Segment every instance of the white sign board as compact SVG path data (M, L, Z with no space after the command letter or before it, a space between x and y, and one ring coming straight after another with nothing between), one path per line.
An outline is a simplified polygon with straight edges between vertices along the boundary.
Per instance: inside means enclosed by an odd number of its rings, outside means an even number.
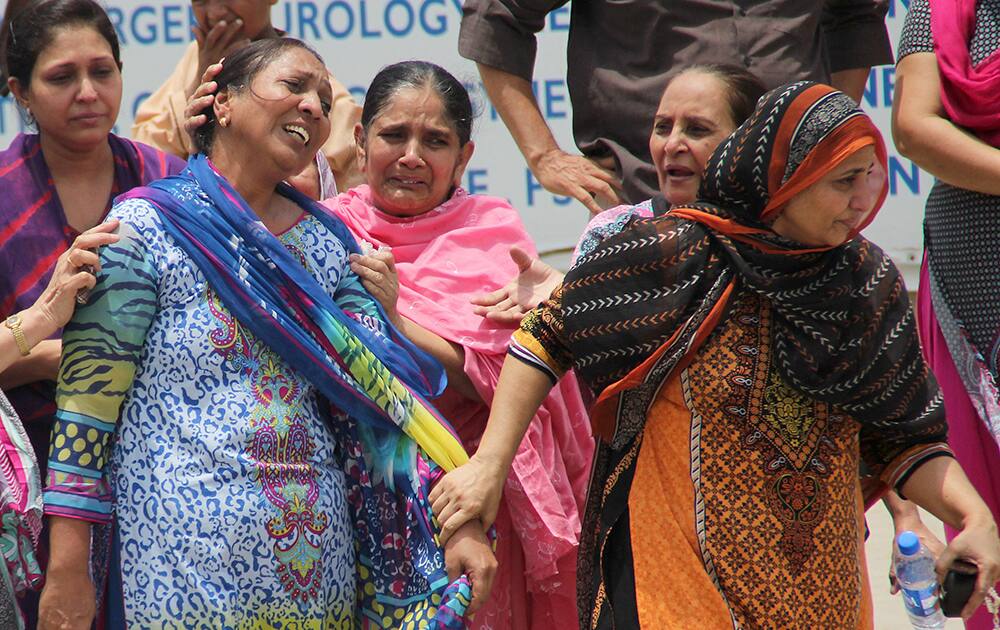
M541 250L560 262L566 259L557 254L573 246L589 217L584 207L574 200L553 196L538 185L482 89L474 64L457 55L457 41L461 15L461 0L281 0L272 10L273 25L312 44L320 53L335 76L362 102L368 83L380 67L399 60L419 58L441 64L469 86L480 111L473 135L477 148L463 183L470 192L506 197L518 209ZM182 0L108 0L105 4L121 39L124 68L124 94L116 132L127 136L138 105L167 77L189 43L194 19L189 3ZM865 234L889 252L904 271L911 289L915 289L922 238L921 223L923 203L933 179L896 153L888 136L894 73L893 67L873 68L862 103L886 136L889 149L890 196L881 214ZM540 108L562 148L575 151L571 131L571 110L565 78L565 50L570 14L568 5L551 13L539 38L534 85ZM5 146L23 126L11 98L0 99L0 140ZM891 0L888 22L893 43L897 41L909 0Z

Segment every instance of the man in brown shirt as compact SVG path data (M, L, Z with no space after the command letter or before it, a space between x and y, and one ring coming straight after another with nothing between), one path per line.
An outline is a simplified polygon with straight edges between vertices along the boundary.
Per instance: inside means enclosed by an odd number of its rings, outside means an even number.
M575 197L594 212L620 201L634 203L650 198L658 188L648 149L649 129L669 72L699 63L743 64L770 87L805 78L830 83L860 101L870 66L892 63L891 49L884 21L888 0L616 0L579 0L571 5L566 77L573 109L573 135L583 156L567 154L559 148L541 113L530 86L536 51L535 34L543 28L547 14L565 4L567 0L465 0L459 43L459 54L477 63L488 96L513 136L536 178L550 192Z

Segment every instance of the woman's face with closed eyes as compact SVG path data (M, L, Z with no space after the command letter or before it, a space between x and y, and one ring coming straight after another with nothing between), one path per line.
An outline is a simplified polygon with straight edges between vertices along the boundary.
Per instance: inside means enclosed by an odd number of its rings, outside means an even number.
M877 162L874 146L870 145L858 150L845 159L822 178L790 199L771 226L772 230L781 236L804 245L816 247L835 247L853 238L871 214L882 190L883 178L881 167Z

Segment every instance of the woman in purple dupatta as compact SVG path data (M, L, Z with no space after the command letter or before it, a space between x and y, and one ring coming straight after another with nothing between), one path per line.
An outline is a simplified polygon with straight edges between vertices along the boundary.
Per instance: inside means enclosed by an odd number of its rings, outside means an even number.
M47 0L31 3L31 9L17 13L13 3L3 25L3 52L9 87L27 121L36 127L37 133L21 133L0 156L0 186L4 194L0 214L0 319L24 310L36 302L51 279L56 262L80 234L102 222L117 194L182 170L182 160L110 133L119 110L122 86L119 46L115 31L102 7L91 0ZM61 351L61 329L56 327L42 341L8 365L0 366L0 386L7 395L0 446L4 458L18 452L27 438L43 468L55 412L54 387ZM9 514L7 496L29 496L40 472L25 465L23 478L4 474L2 490L4 515ZM30 594L23 605L30 625L34 622L35 597ZM15 429L7 421L16 411L24 425ZM16 464L2 472L11 473L19 468Z
M118 114L122 87L118 38L104 10L92 0L48 0L32 4L31 9L9 16L2 29L6 35L3 52L11 90L28 121L36 126L37 134L20 133L0 156L0 183L5 197L0 210L0 315L5 316L34 304L50 279L55 261L80 233L102 222L116 195L182 170L184 163L177 158L110 133ZM54 386L61 349L59 330L0 373L0 383L26 429L43 463L54 413Z
M1000 18L1000 6L997 2L914 0L910 5L899 44L893 116L893 134L898 150L937 178L926 203L924 224L925 250L917 301L917 314L923 350L942 390L948 419L950 445L976 489L990 507L995 519L1000 515L1000 485L996 472L1000 466L1000 397L998 363L1000 356L1000 241L1000 113L995 104L1000 89L1000 32L993 26ZM993 628L991 618L983 608L967 622L967 628Z
M35 551L41 534L43 508L38 463L23 426L7 397L0 390L0 554L3 568L0 572L0 628L25 628L25 619L18 607L17 597L39 586L43 574ZM76 306L78 291L93 288L96 278L85 266L96 264L98 260L93 248L118 241L118 236L108 233L117 228L117 222L109 222L89 230L75 239L71 247L57 259L47 285L36 300L22 311L12 314L5 322L4 331L0 331L0 371L5 368L64 326Z

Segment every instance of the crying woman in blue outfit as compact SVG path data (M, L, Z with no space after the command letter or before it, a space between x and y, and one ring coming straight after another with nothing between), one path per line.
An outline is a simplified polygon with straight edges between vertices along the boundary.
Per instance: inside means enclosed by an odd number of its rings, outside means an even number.
M436 477L468 459L450 427L426 400L439 394L446 383L442 367L395 331L347 263L358 247L340 220L281 182L307 165L328 136L331 90L322 59L302 42L287 38L256 41L229 57L219 77L215 105L196 135L199 150L183 173L120 197L109 216L121 221L120 242L101 251L101 271L89 301L66 327L45 503L51 526L51 563L41 605L42 626L88 627L95 615L100 627L150 626L396 628L456 628L488 596L496 564L480 523L471 524L440 549L426 496Z

